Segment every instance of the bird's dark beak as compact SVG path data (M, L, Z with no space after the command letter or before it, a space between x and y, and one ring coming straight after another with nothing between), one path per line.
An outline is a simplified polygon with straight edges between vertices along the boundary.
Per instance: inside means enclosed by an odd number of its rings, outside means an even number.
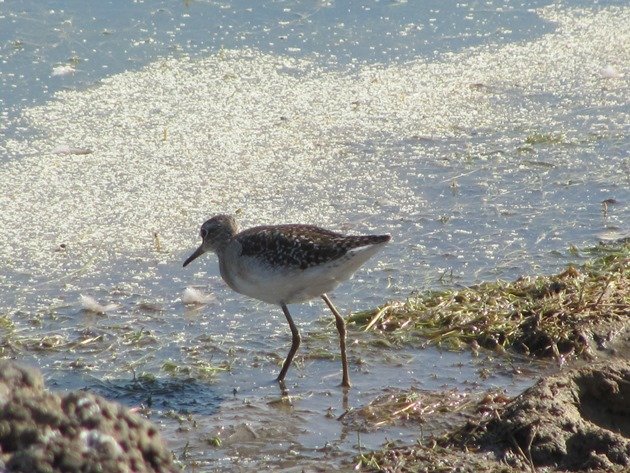
M203 244L196 249L194 253L189 256L183 264L183 267L185 267L191 262L198 257L202 255L205 251L203 248Z

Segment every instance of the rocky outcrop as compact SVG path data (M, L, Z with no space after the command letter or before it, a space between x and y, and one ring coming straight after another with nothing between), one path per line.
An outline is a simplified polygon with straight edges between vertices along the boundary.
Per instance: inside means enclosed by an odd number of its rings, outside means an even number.
M21 367L13 362L0 359L0 446L1 450L0 471L39 473L105 472L109 473L146 472L175 472L180 470L173 464L171 452L166 448L155 427L147 421L120 405L89 393L77 392L60 395L45 390L41 374L35 370Z

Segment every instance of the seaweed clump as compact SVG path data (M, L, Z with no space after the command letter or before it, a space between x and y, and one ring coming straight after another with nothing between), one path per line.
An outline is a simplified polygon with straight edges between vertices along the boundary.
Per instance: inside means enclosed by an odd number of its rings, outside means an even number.
M601 245L591 251L598 253L598 257L579 267L571 266L557 275L520 278L513 282L488 282L458 290L434 291L413 296L404 301L390 302L376 309L353 314L348 321L369 330L403 340L422 338L428 342L453 349L469 346L475 349L481 347L494 350L513 349L528 354L559 357L573 354L589 358L593 355L593 348L603 349L614 337L616 333L626 329L630 318L630 241L614 245Z

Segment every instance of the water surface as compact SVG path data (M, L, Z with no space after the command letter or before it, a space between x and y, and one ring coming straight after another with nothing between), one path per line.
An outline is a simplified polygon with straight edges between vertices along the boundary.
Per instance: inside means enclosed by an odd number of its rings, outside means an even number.
M311 223L351 233L390 232L394 241L334 294L334 302L344 314L424 290L558 271L567 263L584 259L578 248L627 234L629 187L628 125L630 10L624 3L462 2L445 9L440 2L312 2L263 2L254 6L236 2L99 3L86 9L74 1L44 8L37 2L1 3L0 38L2 44L0 174L2 221L0 227L0 310L4 355L41 368L53 389L88 389L131 406L150 406L150 418L159 423L171 447L185 465L200 464L198 469L253 470L315 465L333 468L362 449L379 447L386 439L410 442L420 435L418 426L400 425L367 432L337 420L348 408L361 407L390 388L455 389L476 394L494 386L515 394L552 365L538 366L489 354L453 353L423 346L383 347L374 336L351 327L349 349L354 388L345 399L341 388L336 331L326 308L318 301L291 307L305 342L287 379L292 402L283 401L273 380L291 341L281 310L234 294L221 282L214 257L208 256L183 269L181 263L198 244L198 226L219 211L236 213L243 226L291 222ZM216 296L216 302L194 308L181 303L182 292L190 284ZM82 294L119 307L102 316L84 311L79 301ZM51 76L56 67L73 67L75 72Z

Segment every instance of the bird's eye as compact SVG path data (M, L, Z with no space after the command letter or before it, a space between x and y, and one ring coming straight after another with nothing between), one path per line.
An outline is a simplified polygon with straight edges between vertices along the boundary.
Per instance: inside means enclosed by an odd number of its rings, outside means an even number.
M207 234L207 230L202 228L200 231L200 235L202 239L206 239L205 238Z

